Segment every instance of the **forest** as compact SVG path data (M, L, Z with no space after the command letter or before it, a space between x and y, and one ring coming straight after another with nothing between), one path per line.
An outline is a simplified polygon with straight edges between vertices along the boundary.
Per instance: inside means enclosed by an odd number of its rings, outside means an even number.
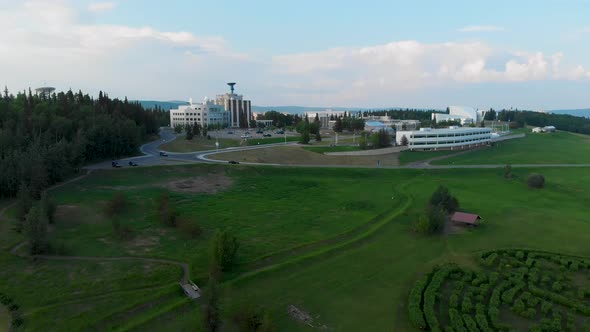
M5 88L0 100L0 197L14 197L21 186L25 186L33 197L39 198L44 189L80 171L83 165L90 162L127 156L136 153L141 144L157 134L160 126L168 125L168 113L160 109L144 109L139 103L109 98L107 94L101 91L97 100L80 91L76 93L69 91L44 95L32 94L31 90L13 95Z

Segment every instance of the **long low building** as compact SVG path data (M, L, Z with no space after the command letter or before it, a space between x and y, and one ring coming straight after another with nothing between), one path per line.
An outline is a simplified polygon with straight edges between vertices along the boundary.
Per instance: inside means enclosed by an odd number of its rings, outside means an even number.
M425 128L415 131L396 131L396 141L397 145L404 145L405 142L410 150L430 150L449 149L451 150L468 148L482 145L486 145L490 143L492 135L491 128L469 127L451 127L443 129L437 129Z
M188 105L180 105L178 109L170 109L170 123L172 128L178 125L184 126L198 123L202 127L206 127L212 125L219 125L223 127L228 126L229 122L230 113L224 109L222 105L217 105L207 98L203 102L194 104L191 99Z

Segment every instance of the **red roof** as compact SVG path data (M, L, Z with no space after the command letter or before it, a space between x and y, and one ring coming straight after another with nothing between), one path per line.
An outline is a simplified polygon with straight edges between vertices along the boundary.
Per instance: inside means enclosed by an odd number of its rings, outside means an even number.
M470 224L475 225L477 224L477 220L481 220L482 219L479 215L460 212L455 212L452 217L452 221Z

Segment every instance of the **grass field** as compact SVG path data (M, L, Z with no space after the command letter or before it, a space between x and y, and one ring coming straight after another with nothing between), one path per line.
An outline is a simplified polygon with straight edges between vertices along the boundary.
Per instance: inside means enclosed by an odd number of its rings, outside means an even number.
M454 262L465 268L477 268L477 252L502 248L522 247L588 256L587 235L590 230L587 209L590 203L590 175L586 169L514 169L514 180L505 180L501 169L414 170L244 167L240 166L194 165L98 171L83 180L66 185L51 193L60 205L52 239L62 244L69 255L164 257L189 262L193 278L200 286L206 283L209 240L215 229L229 229L241 242L237 271L227 275L223 284L223 305L225 318L231 319L231 308L244 301L263 306L270 312L280 331L300 331L313 330L287 315L287 307L292 304L309 313L317 323L335 331L415 331L408 322L406 304L409 290L417 278L439 264ZM198 309L184 302L176 283L180 277L180 269L169 265L137 262L82 262L25 260L11 256L6 250L23 238L11 230L8 219L1 222L0 291L11 295L22 308L27 330L87 330L91 325L101 330L116 328L124 330L166 330L168 320L177 331L198 327ZM463 211L477 213L484 217L484 224L477 229L446 236L422 236L411 232L411 223L423 210L429 196L439 184L446 185L459 200ZM159 226L154 201L163 192L169 192L173 204L183 216L204 228L202 237L192 240L176 230ZM119 221L132 228L134 236L129 240L119 240L112 232L111 221L101 213L103 205L115 192L124 192L131 203ZM525 178L531 172L542 172L546 179L546 188L537 191L526 187ZM188 178L199 184L192 187L174 185ZM298 148L308 154L323 156Z
M11 317L7 308L1 305L0 306L0 332L8 332L11 324Z
M433 158L445 156L451 154L457 153L459 151L446 150L442 151L402 151L399 155L399 159L400 165L405 165L410 164L415 162L424 161Z
M433 162L432 164L507 164L549 164L570 163L575 164L586 163L590 163L590 136L578 135L566 132L556 132L554 133L539 133L537 134L527 133L525 138L514 139L496 143L490 148L480 150L454 157Z
M216 140L213 138L209 140L209 139L202 137L195 137L191 140L187 140L184 136L181 135L174 140L170 142L164 144L160 146L160 149L165 151L172 152L181 152L179 153L198 151L208 150L212 150L216 148L215 144ZM240 146L240 141L236 139L221 138L217 141L219 141L219 149L230 147Z
M233 160L246 162L267 163L274 163L294 165L339 165L362 166L377 166L377 161L380 161L381 166L398 166L398 155L394 153L386 155L368 156L330 156L310 151L313 147L304 148L299 146L288 146L284 147L275 147L267 149L259 149L213 154L208 157L219 160ZM314 147L321 150L324 147Z
M313 152L322 154L326 152L343 152L356 151L360 151L361 149L360 147L356 146L314 146L310 147L304 147L304 149Z

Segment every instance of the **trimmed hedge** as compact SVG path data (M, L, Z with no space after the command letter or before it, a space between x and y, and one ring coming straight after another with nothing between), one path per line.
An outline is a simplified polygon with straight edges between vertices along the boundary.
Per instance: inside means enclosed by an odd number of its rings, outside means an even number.
M422 302L423 294L428 284L429 276L425 275L416 282L410 292L408 303L409 318L412 324L416 327L420 329L426 329L427 325L424 319L424 314L421 307Z

